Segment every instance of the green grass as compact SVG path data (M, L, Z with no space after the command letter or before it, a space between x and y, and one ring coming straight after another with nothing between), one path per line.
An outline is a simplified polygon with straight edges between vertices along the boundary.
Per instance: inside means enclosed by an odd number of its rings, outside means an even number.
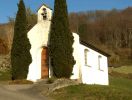
M109 68L109 71L114 71L120 73L129 74L127 73L132 73L132 65L130 66L124 66L116 68Z
M6 81L11 80L11 75L10 71L6 71L4 72L0 71L0 81Z
M124 78L110 77L110 85L108 86L91 85L85 85L81 84L79 85L66 87L61 89L57 90L50 94L50 96L56 100L132 100L132 80L126 79Z
M121 66L123 67L114 68L110 68L109 70L110 75L109 74L110 85L108 86L91 85L85 85L81 84L76 86L71 86L67 87L57 90L50 94L50 96L54 98L56 100L132 100L132 76L131 78L132 70L132 66ZM110 76L111 74L113 76Z
M0 84L33 84L33 82L26 80L16 80L12 81L11 78L11 74L9 70L4 72L0 71Z
M110 86L117 88L122 90L122 89L132 92L132 80L130 79L128 79L120 77L110 77Z

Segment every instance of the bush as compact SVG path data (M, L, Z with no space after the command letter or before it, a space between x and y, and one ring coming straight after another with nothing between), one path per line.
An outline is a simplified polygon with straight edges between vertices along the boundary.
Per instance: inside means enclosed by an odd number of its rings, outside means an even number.
M46 83L49 84L50 84L54 83L55 79L56 78L49 78Z

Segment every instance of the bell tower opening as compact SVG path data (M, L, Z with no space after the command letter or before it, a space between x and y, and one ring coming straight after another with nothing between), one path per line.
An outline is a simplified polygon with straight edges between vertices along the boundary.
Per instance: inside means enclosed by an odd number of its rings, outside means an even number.
M41 14L43 18L43 20L46 20L47 18L47 12L46 8L41 9L43 10L43 13Z

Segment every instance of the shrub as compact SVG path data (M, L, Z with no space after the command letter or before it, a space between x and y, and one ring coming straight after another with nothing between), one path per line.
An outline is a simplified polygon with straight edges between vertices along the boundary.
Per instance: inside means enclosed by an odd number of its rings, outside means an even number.
M55 3L53 16L51 26L50 36L49 45L50 43L49 48L50 56L51 60L51 64L53 69L53 75L58 78L69 78L71 76L73 68L74 62L75 64L74 59L72 55L73 51L72 44L73 46L73 37L71 32L69 28L68 14L67 9L66 0L55 0Z
M12 78L13 80L18 79L25 79L27 76L28 71L28 67L31 62L31 56L29 51L31 47L29 41L27 37L27 26L26 13L25 6L23 0L20 0L19 4L18 5L18 11L16 17L14 29L14 35L12 47L11 52L11 58L12 74Z
M49 78L46 83L49 84L55 83L53 82L57 79L53 78Z

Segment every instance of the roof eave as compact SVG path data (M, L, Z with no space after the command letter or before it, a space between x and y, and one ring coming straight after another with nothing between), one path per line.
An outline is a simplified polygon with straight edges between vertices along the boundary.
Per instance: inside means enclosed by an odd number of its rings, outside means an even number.
M99 49L91 44L85 42L81 40L80 41L81 44L94 50L97 52L98 52L108 57L112 56L111 55L107 53L106 52Z

